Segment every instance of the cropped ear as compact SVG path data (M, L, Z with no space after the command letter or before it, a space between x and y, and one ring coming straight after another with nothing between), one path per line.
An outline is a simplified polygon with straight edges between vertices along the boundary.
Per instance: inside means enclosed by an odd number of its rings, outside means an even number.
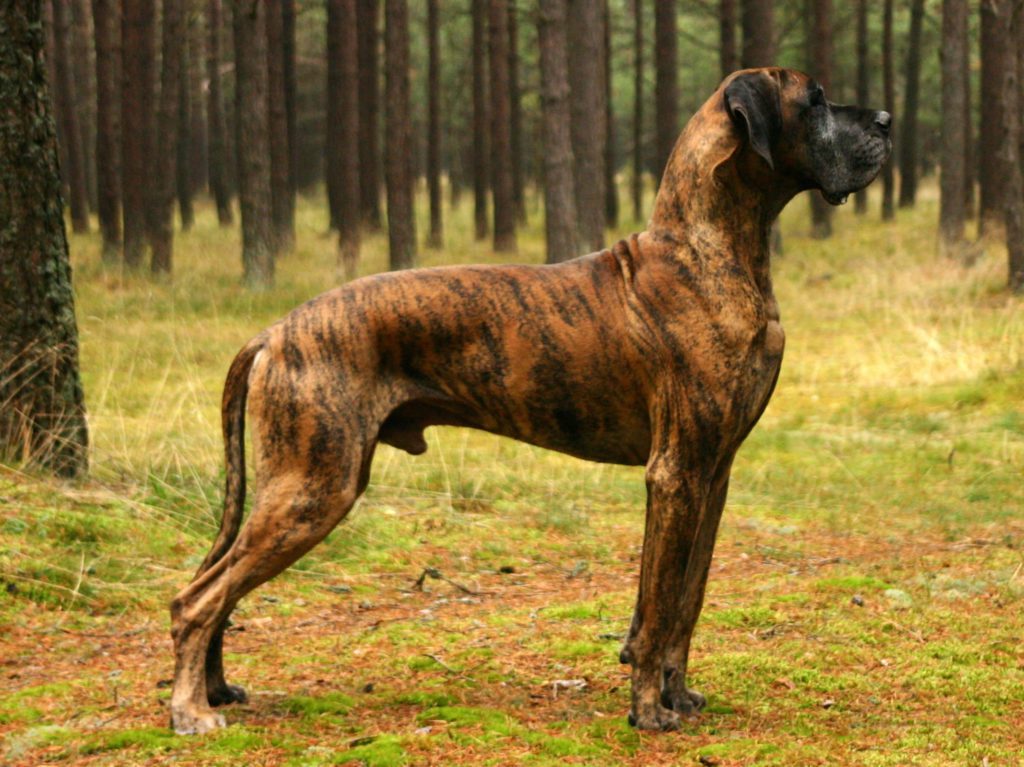
M725 89L724 96L726 108L734 123L741 130L745 129L750 146L764 159L770 168L774 169L771 147L781 130L781 113L777 83L769 76L759 73L749 73L737 76Z

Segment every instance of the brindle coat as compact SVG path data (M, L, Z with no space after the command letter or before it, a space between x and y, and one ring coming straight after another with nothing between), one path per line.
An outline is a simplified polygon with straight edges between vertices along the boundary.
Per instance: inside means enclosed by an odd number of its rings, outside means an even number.
M221 642L228 615L245 594L294 563L342 520L365 487L375 447L380 441L418 455L426 449L422 430L435 423L469 426L592 460L646 466L648 501L638 600L621 661L632 665L632 722L641 728L674 729L705 700L685 685L690 640L699 612L734 453L763 412L778 376L785 341L769 273L769 231L779 211L799 190L817 188L834 204L871 181L888 154L888 114L828 104L818 86L801 73L772 68L738 73L728 78L687 125L670 159L648 229L601 252L552 266L453 267L384 274L359 280L309 301L249 342L233 361L224 390L223 416L227 463L227 493L221 531L195 579L171 604L177 669L171 705L173 725L178 732L202 732L225 723L210 706L244 699L244 692L224 681ZM239 532L245 491L243 432L247 397L258 451L258 491L251 517Z

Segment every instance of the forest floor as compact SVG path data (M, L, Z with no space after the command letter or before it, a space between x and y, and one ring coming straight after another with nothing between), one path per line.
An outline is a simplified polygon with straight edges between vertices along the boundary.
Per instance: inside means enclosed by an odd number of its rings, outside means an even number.
M323 201L306 199L300 206L297 252L280 260L277 288L255 295L240 287L238 229L220 230L206 207L193 231L178 236L174 280L158 282L101 267L98 234L72 238L83 373L91 425L92 475L87 481L60 484L8 466L0 474L0 764L507 765L1019 765L1024 758L1024 305L1004 294L1005 252L993 244L972 269L938 259L934 244L935 201L927 188L920 206L889 224L842 208L830 241L808 239L807 201L798 199L784 217L785 253L773 266L789 346L774 401L739 454L691 661L692 684L708 696L708 708L677 733L649 734L628 727L629 670L616 662L636 591L645 497L642 469L595 465L468 430L430 429L428 454L414 458L384 447L378 453L369 491L347 521L298 565L242 602L226 640L227 676L250 690L251 702L225 709L229 728L203 737L175 737L168 728L168 682L173 672L166 605L205 555L219 520L222 473L218 402L226 366L243 341L300 302L336 283L334 241L324 235ZM470 205L465 204L449 228L447 250L422 252L424 263L501 261L471 237ZM517 260L541 259L541 215L535 208ZM384 268L385 237L367 237L364 272Z

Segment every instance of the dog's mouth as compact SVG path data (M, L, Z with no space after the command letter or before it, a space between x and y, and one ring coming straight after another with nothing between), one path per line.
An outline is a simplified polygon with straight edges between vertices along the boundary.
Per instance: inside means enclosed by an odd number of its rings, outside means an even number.
M830 192L823 190L821 192L825 200L830 204L834 206L839 206L846 203L848 199L849 193L845 192Z

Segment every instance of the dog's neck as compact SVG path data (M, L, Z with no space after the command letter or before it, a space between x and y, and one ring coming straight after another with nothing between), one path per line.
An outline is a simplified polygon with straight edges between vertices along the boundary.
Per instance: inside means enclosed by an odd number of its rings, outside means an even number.
M705 264L709 252L725 259L742 259L764 296L771 295L770 260L770 241L772 224L784 206L799 190L773 181L773 173L764 160L744 147L744 142L721 105L712 99L693 117L680 137L667 163L647 231L656 238L679 243L674 252L675 257L704 263L693 263L691 267L699 269Z

